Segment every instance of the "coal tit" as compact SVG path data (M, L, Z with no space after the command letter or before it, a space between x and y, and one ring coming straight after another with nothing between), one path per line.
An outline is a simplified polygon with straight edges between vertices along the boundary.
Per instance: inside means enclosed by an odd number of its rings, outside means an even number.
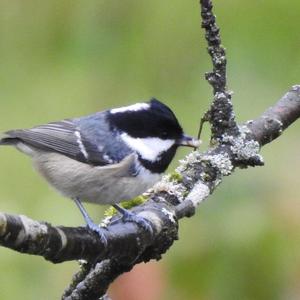
M166 170L174 156L178 146L184 146L199 147L199 141L184 134L183 130L171 109L155 98L150 101L112 109L79 118L68 119L39 126L29 129L18 129L5 132L0 140L0 145L11 145L31 157L36 168L45 179L63 195L74 200L84 217L89 228L99 233L102 239L106 240L102 229L93 223L82 205L81 201L85 201L100 204L112 204L122 215L124 219L133 221L147 227L145 220L136 216L116 204L139 195L155 184L161 178L161 174Z

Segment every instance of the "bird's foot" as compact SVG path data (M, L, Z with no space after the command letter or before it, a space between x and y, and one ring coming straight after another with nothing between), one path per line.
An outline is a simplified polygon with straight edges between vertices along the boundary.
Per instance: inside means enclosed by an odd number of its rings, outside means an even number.
M118 205L113 205L117 211L121 213L122 215L122 221L125 222L133 222L140 226L146 231L150 232L151 236L153 236L153 230L151 225L149 221L144 218L137 215L123 208Z
M89 222L91 221L87 222L87 228L93 231L94 232L96 232L99 236L101 241L104 245L106 247L108 243L105 233L104 234L105 229L104 229L98 225L93 222Z
M75 198L74 201L79 209L85 220L88 228L99 235L100 239L106 248L108 241L107 243L107 239L104 233L104 229L99 226L92 221L94 220L92 220L83 206L80 200L81 199Z

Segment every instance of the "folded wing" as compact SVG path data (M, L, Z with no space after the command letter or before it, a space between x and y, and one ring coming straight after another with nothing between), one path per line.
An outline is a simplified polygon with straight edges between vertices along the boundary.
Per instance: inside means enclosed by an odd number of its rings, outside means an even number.
M28 129L22 129L7 131L0 141L1 144L15 144L21 142L29 146L46 151L52 151L57 152L82 162L97 165L106 165L110 163L109 157L99 150L99 148L91 141L86 138L78 128L73 120L66 120L54 122Z

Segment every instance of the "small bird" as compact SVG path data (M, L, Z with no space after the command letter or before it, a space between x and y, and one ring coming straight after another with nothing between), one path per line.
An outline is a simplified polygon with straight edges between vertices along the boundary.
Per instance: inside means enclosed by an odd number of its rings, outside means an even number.
M139 195L155 184L169 165L175 154L178 146L199 147L200 141L184 134L183 130L171 109L161 102L153 98L148 102L138 103L124 107L115 108L82 117L53 122L28 129L20 129L7 131L0 138L0 145L12 145L32 158L34 166L47 181L63 195L74 200L81 212L87 224L88 228L99 233L102 240L106 243L106 238L102 228L95 224L91 219L81 203L83 201L99 204L112 204L122 215L123 220L135 222L147 229L150 227L146 220L133 214L118 205L121 201L128 200Z

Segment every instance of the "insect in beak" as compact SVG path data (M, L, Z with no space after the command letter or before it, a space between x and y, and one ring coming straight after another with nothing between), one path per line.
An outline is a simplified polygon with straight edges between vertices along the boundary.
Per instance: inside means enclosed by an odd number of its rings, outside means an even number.
M176 141L176 144L181 146L185 146L197 148L200 146L201 142L201 141L194 138L190 136L184 134L180 139Z

